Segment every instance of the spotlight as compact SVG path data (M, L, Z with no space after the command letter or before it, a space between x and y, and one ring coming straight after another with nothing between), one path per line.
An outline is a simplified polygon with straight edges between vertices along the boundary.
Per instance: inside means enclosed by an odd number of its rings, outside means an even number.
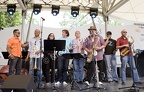
M60 6L58 6L52 5L52 11L51 12L53 15L54 16L58 15L59 13Z
M7 11L9 15L13 15L15 13L16 9L16 4L8 4L7 7Z
M96 18L96 17L98 14L98 8L90 8L90 15L92 18Z
M78 14L79 16L79 7L76 7L72 6L71 9L71 14L73 17L77 17Z
M39 4L34 4L33 7L33 13L36 15L38 15L41 11L42 6Z

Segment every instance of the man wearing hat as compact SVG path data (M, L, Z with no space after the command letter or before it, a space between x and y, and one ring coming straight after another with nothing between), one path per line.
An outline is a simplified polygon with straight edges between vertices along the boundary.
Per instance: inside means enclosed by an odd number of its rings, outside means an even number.
M87 81L84 83L87 83L89 86L89 82L90 83L92 78L95 73L95 62L97 61L99 72L100 70L99 74L100 73L102 72L103 64L102 65L103 61L103 48L105 47L105 43L103 37L98 34L97 34L96 30L97 30L94 26L90 26L89 30L88 28L90 34L86 39L83 45L83 47L88 54L88 56L92 54L92 56L94 55L94 56L91 60L91 61L86 63L87 73ZM96 53L98 54L96 55L93 54Z
M117 68L116 65L117 65L116 58L115 54L117 50L116 47L116 40L112 39L111 37L112 33L109 31L106 33L107 39L105 39L106 43L105 52L104 50L105 58L106 69L108 82L109 82L115 81L117 84L118 82Z

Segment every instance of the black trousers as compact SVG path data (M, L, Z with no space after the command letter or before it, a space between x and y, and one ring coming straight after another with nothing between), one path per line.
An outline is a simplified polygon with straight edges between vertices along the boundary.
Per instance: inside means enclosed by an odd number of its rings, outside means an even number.
M96 76L96 67L95 63L96 61L91 61L90 63L86 63L85 67L87 71L87 77L86 78L89 83L91 83L92 79L94 76L95 74ZM98 61L97 62L97 64L99 72L99 81L102 81L103 79L102 73L103 74L105 70L104 66L105 68L104 64L104 61L102 60Z
M45 76L46 83L50 82L53 83L55 79L54 80L55 73L54 60L53 61L50 57L49 60L50 60L48 64L44 64L46 63L42 62L42 67L44 78ZM55 60L55 62L56 62L56 61ZM55 63L55 65L56 65L56 64ZM50 72L50 70L51 70L51 71Z

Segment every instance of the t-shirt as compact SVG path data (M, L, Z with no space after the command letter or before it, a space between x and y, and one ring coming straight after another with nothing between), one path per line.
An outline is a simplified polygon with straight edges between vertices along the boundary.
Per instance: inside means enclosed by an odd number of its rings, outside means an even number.
M109 42L105 48L105 50L104 54L106 55L113 54L113 51L116 50L116 40L112 39L109 39ZM106 42L106 39L105 40Z

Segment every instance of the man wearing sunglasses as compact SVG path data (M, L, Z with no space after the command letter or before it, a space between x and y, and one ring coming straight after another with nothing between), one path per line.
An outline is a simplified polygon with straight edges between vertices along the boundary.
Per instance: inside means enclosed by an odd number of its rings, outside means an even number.
M127 34L127 32L124 28L121 32L121 34L122 36L117 39L116 48L119 49L120 53L127 48L129 49L129 52L124 55L122 54L120 55L121 65L121 73L122 81L122 85L124 85L126 81L126 69L127 63L128 63L131 69L132 73L133 80L135 84L141 84L140 79L139 81L139 77L136 66L135 65L134 57L133 56L130 44L129 43L127 36L126 38Z
M25 47L28 46L28 43L24 44L23 45L20 39L19 40L20 33L19 29L15 29L13 32L13 34L14 36L8 40L7 45L7 50L9 54L9 56L8 56L10 60L9 65L9 75L13 75L14 74L19 75L21 73L22 63L22 58L21 60L22 56L21 47ZM16 70L15 72L13 71Z

